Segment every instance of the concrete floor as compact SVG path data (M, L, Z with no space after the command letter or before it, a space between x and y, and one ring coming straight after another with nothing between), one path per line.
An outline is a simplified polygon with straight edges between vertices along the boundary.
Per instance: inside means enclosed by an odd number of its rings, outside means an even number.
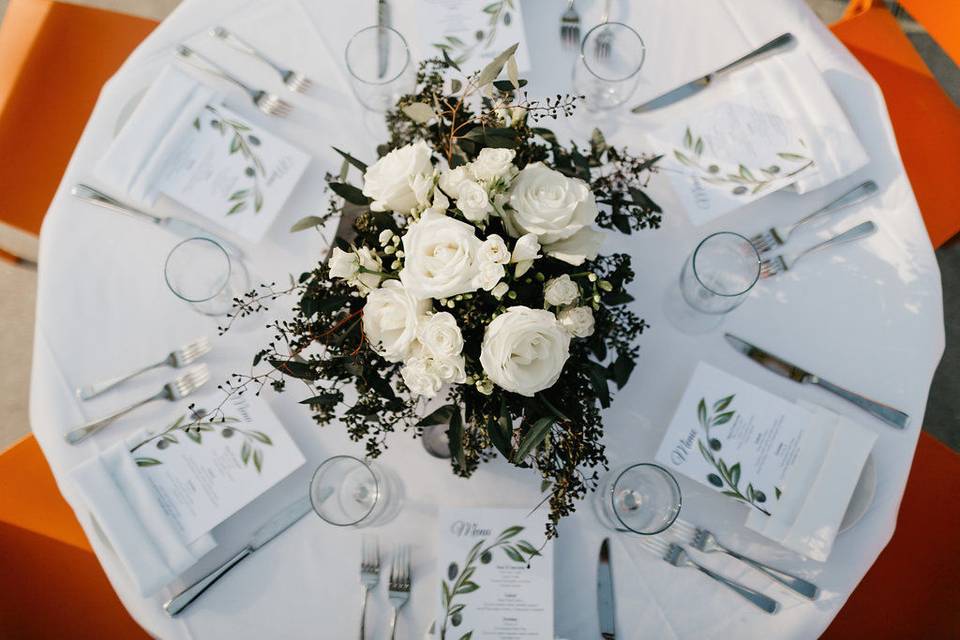
M0 371L0 451L29 431L27 412L36 284L36 272L0 263L0 352L6 365ZM956 239L936 252L942 275L947 348L932 385L923 428L960 452L960 323L951 320L960 316L960 239ZM960 106L960 71L929 37L907 16L903 16L903 26L927 63L955 102ZM81 3L162 20L180 0L81 0ZM36 240L0 225L0 245L15 250L19 255L34 256L36 252ZM821 18L829 23L839 18L846 4L845 0L806 0ZM0 0L0 17L5 12L8 0Z

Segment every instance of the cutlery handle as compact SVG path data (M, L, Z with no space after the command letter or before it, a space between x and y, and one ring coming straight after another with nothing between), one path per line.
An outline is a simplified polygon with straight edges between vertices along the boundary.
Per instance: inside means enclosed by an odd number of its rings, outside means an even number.
M282 74L282 69L258 50L228 30L220 26L216 26L209 31L210 36L220 39L237 50L257 58L270 66Z
M834 236L827 240L807 249L796 256L794 263L807 255L834 245L855 241L869 236L876 232L877 227L875 223L871 221L866 221L844 232Z
M146 218L148 221L158 224L162 221L162 218L127 205L104 193L88 185L82 183L78 183L72 187L71 192L72 195L82 200L99 206L104 208L136 217Z
M241 81L229 74L212 61L184 45L178 45L176 49L178 57L184 62L200 70L222 78L240 87L255 99L259 93ZM194 58L195 58L203 62L197 62Z
M77 397L82 400L89 400L105 392L123 382L137 376L150 370L167 364L167 359L147 366L122 376L119 376L81 387L76 390Z
M857 406L891 426L904 430L910 423L910 416L906 413L895 408L873 400L841 387L819 377L812 377L810 382L819 386L824 389L833 393Z
M779 603L775 600L759 592L740 584L710 570L696 563L692 564L700 571L731 589L767 613L773 614L779 609Z
M820 209L801 219L789 228L784 241L798 228L812 221L831 214L841 209L852 206L866 200L876 194L879 189L878 185L874 181L870 180L860 184Z
M146 398L112 413L106 416L87 423L67 433L65 437L68 444L76 444L83 441L102 430L118 418L132 411L137 408L155 400L161 399L165 397L166 391L164 390L157 394Z
M365 612L368 596L368 589L366 584L361 583L361 616L360 621L359 640L365 640Z
M717 76L731 72L747 64L755 61L759 58L776 53L793 43L795 39L791 33L785 33L778 36L772 40L723 67L716 71L713 75Z
M164 610L172 617L177 615L191 604L197 598L237 564L253 553L253 549L247 546L213 571L176 595L163 605Z
M729 549L724 548L724 553L745 563L788 588L809 599L815 600L819 594L819 590L817 586L801 578L767 565Z
M390 630L390 640L395 640L396 622L397 622L398 608L394 606L392 609L389 628Z

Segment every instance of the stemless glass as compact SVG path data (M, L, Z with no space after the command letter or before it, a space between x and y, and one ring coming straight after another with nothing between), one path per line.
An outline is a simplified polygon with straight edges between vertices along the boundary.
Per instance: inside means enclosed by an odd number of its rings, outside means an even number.
M352 36L345 49L345 59L353 90L359 102L367 109L378 112L385 112L395 104L399 97L412 91L415 85L415 77L408 46L402 35L389 27L372 26L362 29Z
M194 309L206 315L217 316L227 314L233 306L233 300L247 291L249 284L248 272L240 259L232 259L227 251L214 240L203 237L194 237L182 241L171 250L166 259L164 267L164 275L167 286L177 297L191 304Z
M399 479L378 463L369 463L349 455L338 455L325 460L316 470L310 483L310 498L314 511L329 524L346 527L351 526L361 527L382 524L392 518L400 506L400 488Z
M637 463L613 470L602 479L593 499L594 508L601 523L613 531L630 532L642 535L653 535L663 532L673 524L680 512L682 500L679 486L672 474L661 466L651 463Z
M706 314L721 315L727 313L740 305L759 278L761 262L759 254L747 238L732 232L717 232L702 240L685 263L680 276L680 287L684 300L696 310Z
M585 96L587 109L592 111L613 109L625 103L635 90L639 79L639 73L645 61L645 44L637 32L627 25L616 22L608 22L592 28L586 35L581 43L580 54L574 69L574 85L577 92Z

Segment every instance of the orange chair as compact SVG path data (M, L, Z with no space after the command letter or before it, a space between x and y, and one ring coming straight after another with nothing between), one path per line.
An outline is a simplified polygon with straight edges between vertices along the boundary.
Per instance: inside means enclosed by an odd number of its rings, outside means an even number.
M149 637L129 616L106 577L69 505L63 499L34 436L28 436L0 455L0 549L4 550L0 570L0 637L14 639L51 638L99 638L136 639Z
M903 160L933 245L939 247L960 231L960 153L960 110L945 93L881 0L854 0L848 7L845 17L830 28L873 76L883 92ZM907 0L902 5L928 27L929 33L939 40L944 49L960 61L960 0Z
M102 86L134 49L156 26L156 22L127 15L47 0L11 0L0 26L0 144L5 160L0 170L0 221L29 234L37 235L42 221ZM0 257L17 262L25 261L0 248Z

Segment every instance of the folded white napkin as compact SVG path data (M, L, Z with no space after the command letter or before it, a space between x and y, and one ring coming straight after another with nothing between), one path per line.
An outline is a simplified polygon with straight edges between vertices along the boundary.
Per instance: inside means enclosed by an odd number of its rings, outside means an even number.
M150 596L195 564L202 556L214 548L216 543L212 535L207 534L190 543L185 543L162 507L148 482L139 471L128 449L129 443L120 441L97 456L84 462L71 472L70 479L79 492L96 524L103 533L142 596Z
M215 99L217 92L199 82L173 65L168 65L147 90L107 151L94 168L95 176L111 191L138 203L153 204L159 194L157 178L166 165L170 151L178 145L204 107Z
M792 550L818 561L826 561L863 468L877 438L876 433L851 420L819 406L801 401L800 405L812 413L812 419L808 427L813 437L805 441L804 460L798 461L784 483L784 492L775 513L768 517L756 510L751 510L746 522L746 526ZM819 465L806 462L823 460Z

